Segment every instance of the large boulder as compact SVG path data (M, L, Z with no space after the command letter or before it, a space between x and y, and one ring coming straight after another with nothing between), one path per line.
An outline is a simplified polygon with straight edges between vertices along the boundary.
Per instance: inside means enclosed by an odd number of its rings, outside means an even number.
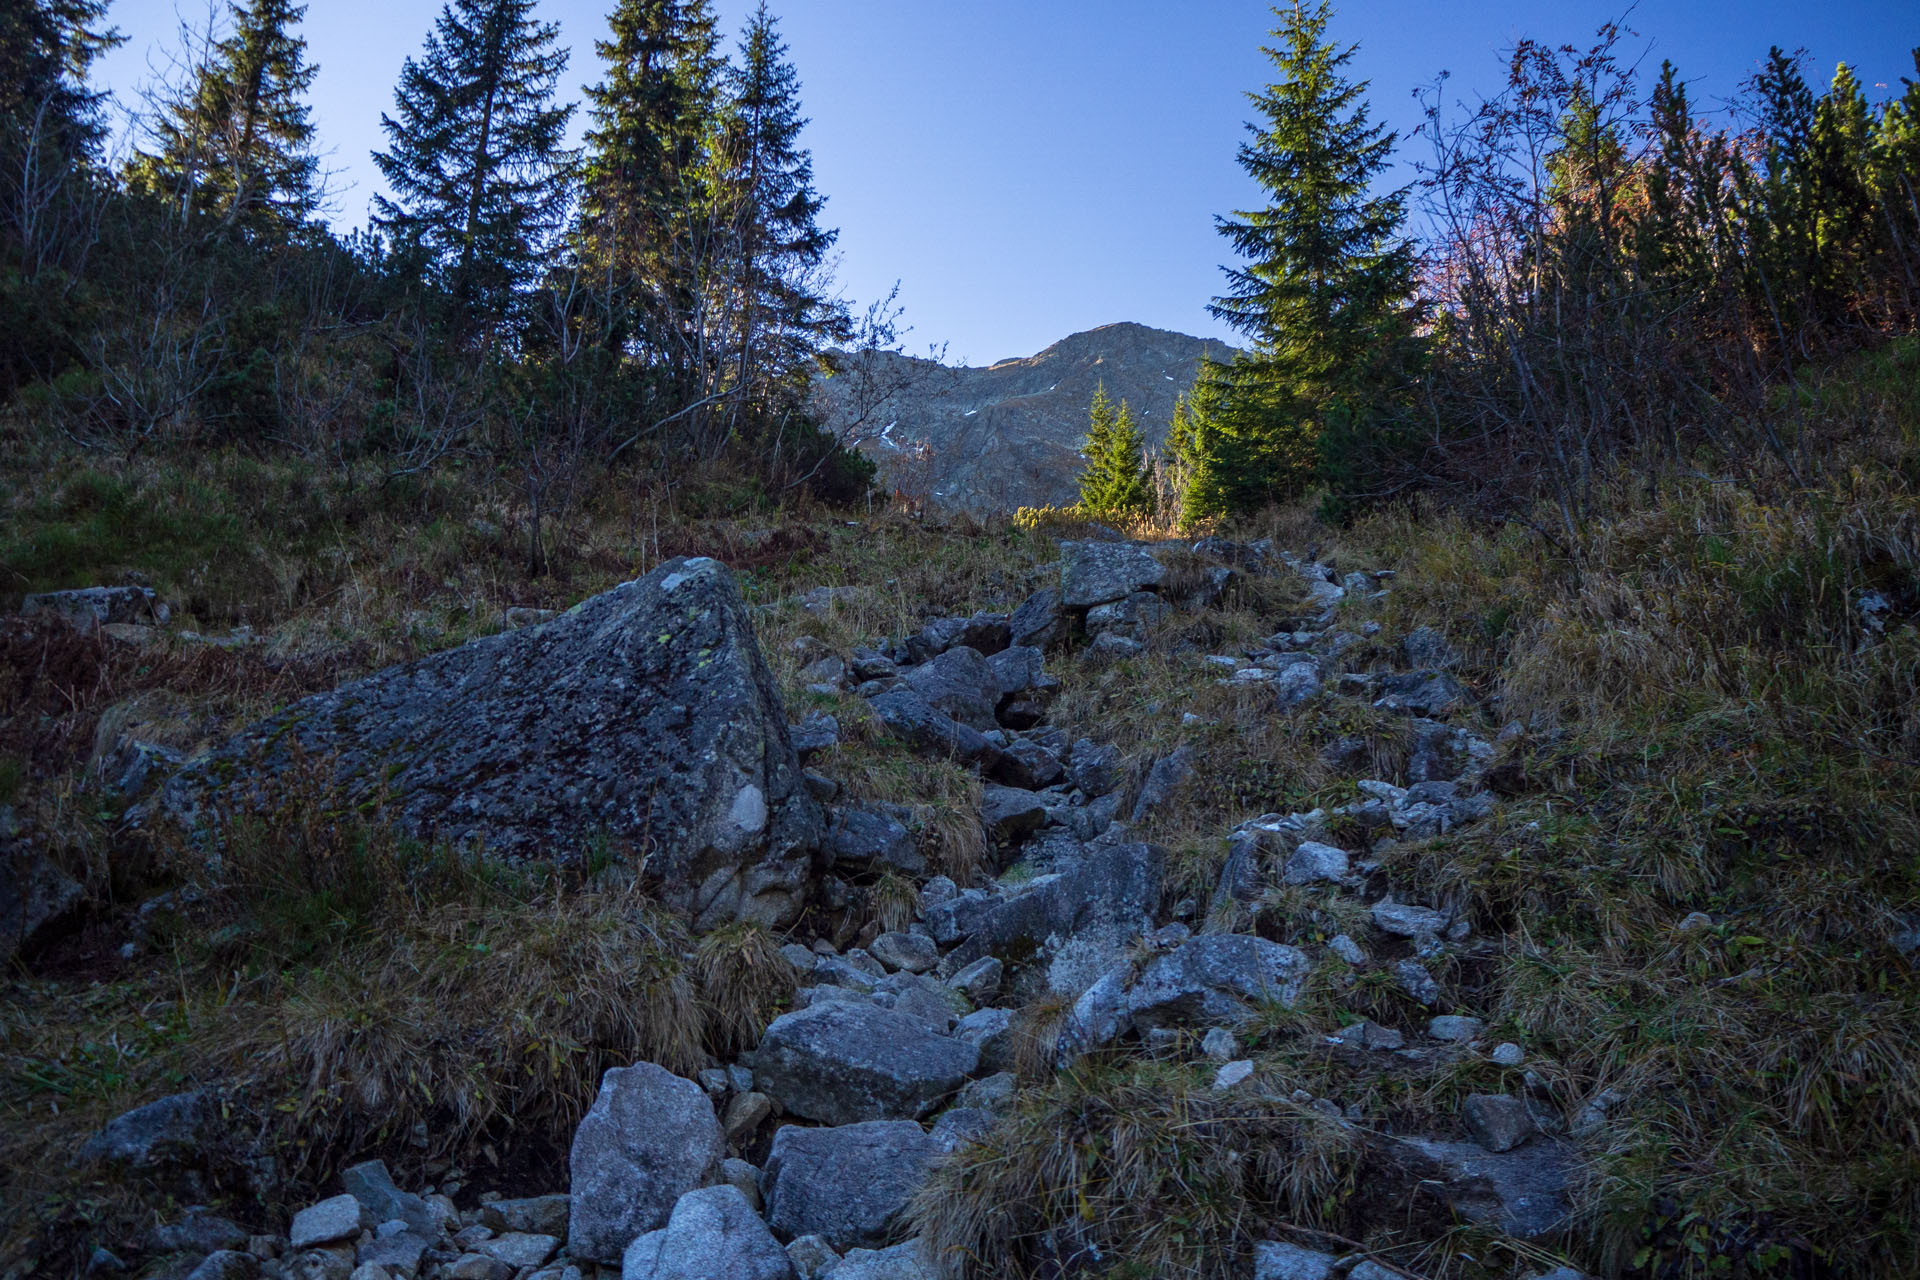
M327 762L341 802L379 801L386 815L416 836L482 844L497 855L551 857L575 851L594 832L640 847L660 895L705 928L738 918L782 926L804 907L825 823L805 787L779 696L731 574L715 559L673 559L644 577L583 602L553 621L472 642L298 702L192 763L166 786L161 803L190 827L205 826L251 789L221 783L236 771L282 769L298 751L308 761Z
M679 1198L665 1227L635 1239L625 1251L621 1264L621 1280L793 1280L794 1272L790 1259L741 1190L731 1185L722 1184L691 1191Z
M919 1118L978 1069L979 1050L971 1044L937 1032L911 1015L866 1002L829 1001L780 1016L766 1030L754 1058L756 1088L779 1102L789 1113L827 1124L841 1125L876 1119Z
M896 688L871 698L870 706L888 729L917 751L931 756L949 758L969 763L991 760L997 753L981 731L958 721L934 705L913 688Z
M21 611L24 616L49 615L61 618L77 628L86 629L108 625L166 623L170 610L151 587L125 585L109 587L96 587L31 594L24 597Z
M203 1092L183 1092L156 1100L115 1117L85 1143L79 1154L81 1161L106 1163L139 1173L174 1165L189 1165L199 1162L203 1147L215 1133L215 1119L219 1110L216 1099Z
M17 954L44 941L54 930L59 921L74 911L85 897L81 884L55 866L45 855L24 839L0 839L0 966L12 960Z
M938 1271L926 1261L926 1250L921 1241L914 1239L881 1250L851 1249L841 1261L824 1273L821 1280L935 1280Z
M1134 1025L1144 1030L1175 1025L1212 1026L1241 1022L1252 1014L1257 1003L1270 1001L1291 1007L1312 965L1304 953L1293 947L1246 935L1216 934L1193 937L1149 963L1128 992L1128 1010Z
M1077 937L1128 939L1149 930L1160 899L1166 851L1148 844L1122 844L1100 847L1079 864L988 910L964 942L945 958L943 972L954 972L989 954L1009 963L1024 963L1034 958L1044 946Z
M1132 543L1088 541L1062 541L1063 566L1061 583L1062 602L1067 609L1083 610L1125 598L1133 593L1158 584L1165 575L1165 567L1147 551Z
M829 1128L782 1127L775 1135L765 1169L768 1222L784 1238L818 1234L840 1251L853 1246L874 1247L886 1243L941 1148L915 1121L868 1121Z
M696 1084L648 1062L607 1071L595 1102L575 1133L570 1159L571 1191L569 1250L575 1257L616 1264L634 1238L663 1226L682 1195L711 1181L726 1153L722 1129L709 1096Z
M996 729L995 711L999 681L987 659L971 647L957 646L948 649L906 673L906 684L934 707L960 723L982 731Z

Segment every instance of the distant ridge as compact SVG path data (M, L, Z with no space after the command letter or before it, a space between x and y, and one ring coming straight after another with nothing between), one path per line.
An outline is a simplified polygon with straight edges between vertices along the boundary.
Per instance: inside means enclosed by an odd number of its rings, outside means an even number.
M881 483L945 509L985 515L1021 507L1074 502L1089 401L1102 382L1114 400L1127 400L1152 446L1163 442L1177 397L1190 388L1202 356L1228 357L1233 351L1227 344L1124 321L1072 335L1031 356L1009 358L981 368L955 368L907 356L881 352L860 374L832 377L817 384L817 396L832 421L852 429L858 447L881 467Z

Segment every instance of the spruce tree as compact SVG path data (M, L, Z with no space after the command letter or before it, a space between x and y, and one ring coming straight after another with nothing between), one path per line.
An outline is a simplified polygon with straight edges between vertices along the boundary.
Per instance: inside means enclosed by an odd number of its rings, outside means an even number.
M670 367L683 363L695 338L697 301L713 256L716 224L710 156L723 70L709 0L620 0L609 18L612 38L596 42L596 52L606 64L605 78L586 90L591 121L582 186L581 257L591 268L606 317L608 345L634 348L634 353Z
M534 0L449 0L418 58L406 59L397 90L395 114L381 116L390 149L373 157L393 191L393 198L376 197L374 223L421 260L466 317L497 321L509 314L518 293L537 273L565 211L571 160L561 145L573 107L553 104L555 85L569 55L555 44L559 27L533 18Z
M1414 255L1403 235L1405 191L1373 196L1370 188L1388 164L1395 134L1372 122L1364 98L1367 86L1344 78L1356 47L1335 47L1325 36L1332 8L1323 0L1309 0L1282 11L1267 54L1279 72L1276 82L1250 97L1262 119L1239 150L1239 163L1271 197L1266 206L1217 221L1245 265L1227 269L1229 288L1210 309L1254 340L1251 354L1229 366L1209 362L1201 377L1210 389L1193 403L1198 451L1185 514L1197 518L1241 510L1298 493L1327 459L1319 446L1330 422L1350 436L1389 395L1410 355Z
M1088 434L1082 446L1087 464L1079 479L1080 509L1087 515L1104 518L1152 515L1154 498L1145 465L1145 439L1129 407L1123 401L1116 407L1102 385L1097 386L1090 405Z
M212 216L224 226L284 231L307 220L318 206L318 161L312 150L314 132L304 98L319 68L304 61L305 39L292 34L306 9L287 0L230 0L231 33L217 43L183 98L166 106L155 126L160 144L159 153L136 160L130 176L135 183L166 194L187 215Z
M798 143L807 120L801 115L798 76L764 0L750 18L740 44L738 61L728 74L722 181L731 215L735 279L741 313L739 324L739 380L744 384L775 380L805 376L805 364L824 341L843 339L849 331L845 307L826 295L821 268L839 233L818 223L825 201L814 188L810 153Z
M107 0L10 0L0 6L0 158L10 183L19 181L15 171L32 150L42 151L34 166L41 174L53 173L91 159L105 129L100 117L100 94L85 87L91 61L124 40L117 32L97 27L107 8Z

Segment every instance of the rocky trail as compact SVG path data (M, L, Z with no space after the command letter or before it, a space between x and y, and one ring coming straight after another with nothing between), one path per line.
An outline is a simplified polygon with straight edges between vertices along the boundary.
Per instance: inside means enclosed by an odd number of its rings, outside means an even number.
M609 1070L571 1141L568 1186L505 1198L457 1172L402 1190L379 1159L344 1169L336 1195L300 1209L276 1232L274 1213L194 1210L93 1257L98 1275L140 1264L192 1280L704 1280L902 1280L993 1273L940 1246L940 1173L992 1149L998 1127L1050 1080L1138 1060L1198 1071L1221 1108L1335 1130L1355 1180L1345 1236L1275 1223L1234 1273L1269 1280L1416 1275L1353 1243L1379 1229L1459 1221L1520 1242L1550 1242L1565 1227L1579 1160L1567 1137L1604 1125L1613 1096L1571 1097L1559 1073L1536 1073L1526 1044L1497 1040L1457 981L1488 948L1455 903L1428 899L1385 869L1385 853L1497 817L1496 774L1522 726L1497 724L1458 673L1460 656L1431 628L1393 637L1349 609L1394 590L1391 574L1335 570L1260 542L1063 541L1055 579L1011 610L929 619L919 630L837 650L812 635L793 639L787 663L819 708L791 724L733 577L716 560L678 560L553 619L438 654L298 702L186 765L133 818L207 831L247 804L262 778L320 759L331 785L424 837L484 841L501 857L525 856L586 823L648 850L641 882L705 931L738 922L779 930L793 998L737 1055L682 1074L647 1061ZM1318 710L1393 718L1408 746L1399 782L1373 775L1374 745L1361 733L1322 746L1319 765L1354 784L1351 803L1250 817L1205 839L1225 852L1200 892L1146 834L1196 781L1192 747L1141 758L1050 723L1065 692L1169 643L1170 623L1236 600L1253 580L1294 601L1258 645L1227 653L1179 640L1171 657L1269 718ZM978 776L981 853L971 877L945 875L928 855L922 813L853 793L832 765L853 720L875 724L897 752ZM226 1144L218 1086L166 1097L118 1117L88 1143L79 1160L192 1191L196 1168ZM1395 1081L1461 1069L1499 1080L1418 1129L1368 1103ZM1247 1047L1279 1027L1336 1067L1350 1088L1320 1096L1274 1077ZM1097 1274L1104 1260L1085 1222L1055 1222L1045 1242L1061 1275ZM1390 989L1399 1019L1338 1014L1344 994ZM805 614L829 617L865 588L817 588L798 602ZM876 884L893 887L887 911L872 911ZM1310 900L1311 912L1275 912L1275 902ZM1195 730L1208 718L1163 707Z

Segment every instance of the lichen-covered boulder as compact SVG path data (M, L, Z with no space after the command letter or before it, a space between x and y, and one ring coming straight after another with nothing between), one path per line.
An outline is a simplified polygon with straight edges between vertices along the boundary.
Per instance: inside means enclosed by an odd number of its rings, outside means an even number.
M872 1121L827 1128L784 1126L776 1132L766 1166L767 1218L774 1231L784 1237L821 1236L837 1249L885 1244L913 1194L919 1189L940 1149L934 1139L913 1120Z
M711 1182L726 1154L723 1132L710 1099L698 1085L649 1062L606 1071L597 1098L576 1131L570 1155L571 1189L569 1247L574 1256L604 1263L618 1262L631 1241L643 1233L661 1228L684 1193Z
M192 828L217 821L219 807L245 801L250 770L278 770L297 752L327 765L344 801L378 800L387 816L416 837L478 843L497 856L572 857L595 835L629 843L643 854L657 893L706 928L738 918L781 926L803 908L824 829L823 813L805 788L780 699L731 573L715 559L673 559L644 577L587 600L550 622L486 638L400 666L294 704L187 766L162 792L163 808Z
M917 1119L954 1091L978 1068L980 1055L976 1045L940 1033L909 1014L870 1003L832 1000L780 1016L766 1030L754 1058L756 1088L778 1101L791 1114L834 1126L881 1119Z

